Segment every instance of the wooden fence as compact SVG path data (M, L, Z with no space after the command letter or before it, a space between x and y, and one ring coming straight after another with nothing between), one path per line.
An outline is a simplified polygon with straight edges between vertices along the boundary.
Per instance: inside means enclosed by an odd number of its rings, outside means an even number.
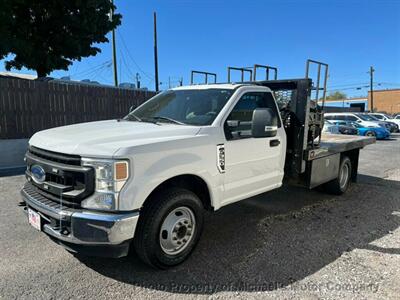
M125 116L131 106L136 107L154 95L154 92L83 84L52 81L39 81L0 76L0 139L12 139L29 138L36 132L44 129L77 123L118 118Z

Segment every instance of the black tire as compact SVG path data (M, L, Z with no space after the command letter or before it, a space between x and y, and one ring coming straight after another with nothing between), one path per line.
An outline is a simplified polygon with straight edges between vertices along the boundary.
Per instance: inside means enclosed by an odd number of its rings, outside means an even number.
M374 131L367 131L365 134L365 136L375 137L376 135Z
M201 234L203 225L203 215L204 211L202 202L195 194L188 190L180 188L172 188L155 194L144 206L141 212L133 243L137 254L144 262L153 267L160 269L165 269L182 263L191 253L197 244ZM161 246L161 227L166 219L173 211L182 207L190 209L193 214L195 221L193 228L192 236L183 250L179 253L172 255L165 252Z
M352 167L351 160L346 156L345 155L342 159L340 164L338 177L331 181L325 184L323 187L325 191L331 194L337 195L341 195L346 192L349 186L351 181ZM346 174L342 173L344 172L348 173ZM341 177L345 175L345 178Z

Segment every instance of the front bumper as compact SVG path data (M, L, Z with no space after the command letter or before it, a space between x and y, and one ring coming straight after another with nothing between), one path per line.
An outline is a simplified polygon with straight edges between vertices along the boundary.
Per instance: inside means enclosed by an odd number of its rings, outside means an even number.
M376 134L376 138L379 139L386 139L390 138L390 133L388 132L379 132Z
M29 207L40 215L42 221L41 230L49 236L55 241L71 251L78 252L93 256L122 257L128 254L130 242L133 238L139 215L138 211L126 213L111 213L95 212L82 209L75 209L50 201L33 189L29 188L29 185L25 185L21 192L24 203L24 211L26 212Z

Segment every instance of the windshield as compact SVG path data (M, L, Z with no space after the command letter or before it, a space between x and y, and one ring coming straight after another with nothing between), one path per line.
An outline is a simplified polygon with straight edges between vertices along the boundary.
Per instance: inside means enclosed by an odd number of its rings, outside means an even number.
M209 89L199 90L169 90L161 93L152 98L128 114L124 119L135 121L147 121L152 120L158 122L174 123L192 125L211 125L214 120L232 95L235 90L227 89Z
M365 121L376 121L377 119L369 115L363 114L357 114L358 117Z

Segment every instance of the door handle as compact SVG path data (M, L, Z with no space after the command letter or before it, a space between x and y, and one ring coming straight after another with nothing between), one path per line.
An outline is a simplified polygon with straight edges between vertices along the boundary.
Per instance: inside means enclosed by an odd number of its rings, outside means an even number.
M275 147L279 145L280 144L280 140L276 139L272 140L270 142L270 147Z

